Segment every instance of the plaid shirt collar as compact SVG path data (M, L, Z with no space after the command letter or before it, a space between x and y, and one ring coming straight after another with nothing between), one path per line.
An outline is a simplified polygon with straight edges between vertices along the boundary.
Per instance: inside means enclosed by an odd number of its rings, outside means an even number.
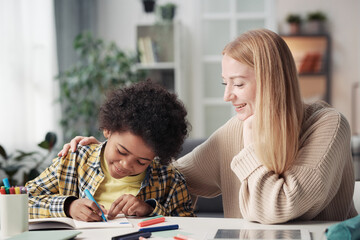
M103 175L103 172L101 168L101 156L103 151L104 151L106 144L107 141L105 141L101 143L93 150L93 152L91 153L91 157L88 158L87 165L91 168L97 173L102 173Z

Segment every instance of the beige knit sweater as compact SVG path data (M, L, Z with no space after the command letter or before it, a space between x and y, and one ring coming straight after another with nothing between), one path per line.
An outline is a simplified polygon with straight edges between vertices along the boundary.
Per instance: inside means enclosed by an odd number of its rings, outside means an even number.
M353 202L354 180L353 166L350 148L350 132L349 125L345 117L334 109L329 107L324 102L319 102L306 107L300 142L301 149L293 166L283 174L279 175L267 170L258 160L252 147L243 148L242 129L242 122L234 117L219 129L204 143L174 163L179 170L184 174L191 194L210 197L222 194L225 217L244 218L248 220L267 224L282 223L293 219L304 220L343 220L357 215Z

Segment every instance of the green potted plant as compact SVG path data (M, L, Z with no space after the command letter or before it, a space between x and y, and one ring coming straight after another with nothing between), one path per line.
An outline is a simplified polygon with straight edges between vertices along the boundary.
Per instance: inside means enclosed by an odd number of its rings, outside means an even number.
M318 33L323 33L325 29L325 28L324 24L327 19L326 14L320 11L314 11L316 12L311 12L307 14L307 29L309 33L317 34Z
M159 7L160 15L163 21L171 22L175 16L176 10L176 4L172 3L167 3L163 5L160 5Z
M43 165L45 161L50 158L57 140L56 134L52 132L48 132L46 135L44 140L37 145L41 148L47 150L47 153L45 154L38 151L25 152L21 150L16 150L15 153L9 154L6 151L4 147L0 144L0 168L6 175L9 180L11 185L24 185L28 181L33 179L38 176L43 169L44 169ZM13 176L21 169L25 169L23 176L22 182L18 182Z
M97 123L98 117L98 112L106 94L109 90L122 87L144 79L144 74L136 70L135 65L138 59L138 55L128 53L120 49L113 43L106 43L100 39L94 39L90 33L84 33L77 36L74 42L74 48L80 57L79 62L68 70L59 74L57 77L60 83L60 96L59 100L61 104L62 112L61 124L63 128L65 142L67 142L72 138L77 135L93 136L102 138L102 134L98 129Z
M301 15L295 14L290 14L286 17L286 21L289 25L289 28L290 34L299 34L300 32L300 27L302 20L300 16Z

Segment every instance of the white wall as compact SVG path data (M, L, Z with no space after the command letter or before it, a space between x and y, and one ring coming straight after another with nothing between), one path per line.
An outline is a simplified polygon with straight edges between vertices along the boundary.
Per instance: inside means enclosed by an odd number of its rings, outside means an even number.
M305 17L308 12L316 10L320 10L326 13L328 17L328 29L332 38L332 89L331 93L332 105L345 115L351 124L351 90L353 82L360 81L360 30L359 26L360 20L360 1L356 0L346 0L342 1L334 0L276 0L275 13L276 11L276 20L279 24L279 31L284 30L284 24L287 13L299 13ZM98 35L106 40L115 41L120 47L135 51L135 34L136 25L140 23L149 23L154 21L155 17L153 14L147 15L143 12L141 0L98 0ZM180 20L183 26L184 32L183 40L185 44L187 53L186 61L188 69L186 78L190 83L196 81L193 77L193 72L197 69L191 69L191 55L194 54L194 36L196 36L196 11L198 11L194 6L194 0L171 0L178 5L176 18ZM158 0L156 4L161 4L167 2L166 0ZM192 106L187 106L191 116ZM358 130L360 127L360 117L358 117ZM195 91L196 95L196 88L188 91Z

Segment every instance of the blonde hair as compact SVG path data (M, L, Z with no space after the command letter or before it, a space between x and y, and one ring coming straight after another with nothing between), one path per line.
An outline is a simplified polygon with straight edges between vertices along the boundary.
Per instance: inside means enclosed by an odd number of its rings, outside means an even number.
M304 110L303 104L300 93L297 73L295 63L292 55L285 41L277 34L269 30L263 29L259 29L246 32L225 46L223 53L242 63L247 65L254 69L256 80L256 93L255 116L253 124L253 136L255 143L255 149L256 155L263 164L270 170L278 174L284 173L292 164L298 152L299 146L299 138Z

